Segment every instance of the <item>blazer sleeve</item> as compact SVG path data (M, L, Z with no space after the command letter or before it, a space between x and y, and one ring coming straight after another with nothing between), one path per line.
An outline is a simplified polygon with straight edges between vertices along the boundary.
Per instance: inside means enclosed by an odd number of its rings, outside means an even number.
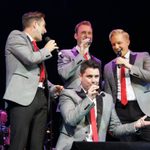
M135 64L131 67L130 71L130 75L132 75L132 76L142 80L146 82L150 82L150 58L149 53L145 52L141 53L138 53L136 57L137 57L136 60Z
M113 95L112 92L111 86L109 81L112 81L112 79L110 75L110 71L109 73L110 69L108 69L108 65L105 65L104 68L104 75L103 73L104 81L104 91L109 94L112 95Z
M51 58L49 57L53 57L52 56L48 49L44 48L38 50L40 51L35 52L33 51L32 46L30 42L27 38L27 35L22 32L18 31L19 30L16 30L12 31L8 37L6 47L6 55L10 53L11 53L16 57L24 64L28 66L35 64L38 64L45 60Z
M64 90L63 90L59 98L59 105L58 105L62 116L65 123L68 124L72 126L76 126L89 112L92 106L93 108L94 104L88 97L87 97L83 99L82 99L77 95L75 91L67 89L66 89Z
M133 123L123 124L119 121L121 120L119 119L115 110L114 104L113 103L112 109L111 118L110 118L109 131L111 131L113 135L117 137L131 134L136 132L136 130L134 126L134 121Z
M71 49L69 50L61 50L60 55L58 55L58 62L57 66L58 70L58 74L62 77L62 79L66 80L73 76L76 72L76 71L80 65L84 60L84 59L80 54L74 55L71 50Z

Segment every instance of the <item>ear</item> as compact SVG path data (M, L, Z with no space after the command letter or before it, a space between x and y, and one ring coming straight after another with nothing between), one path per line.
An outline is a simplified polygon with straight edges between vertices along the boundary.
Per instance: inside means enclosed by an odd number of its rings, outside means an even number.
M32 24L33 28L37 28L37 24L38 26L37 21L33 21Z
M82 74L80 72L79 76L80 82L82 78Z
M74 37L77 41L77 33L74 33Z
M128 47L130 44L130 40L128 40Z

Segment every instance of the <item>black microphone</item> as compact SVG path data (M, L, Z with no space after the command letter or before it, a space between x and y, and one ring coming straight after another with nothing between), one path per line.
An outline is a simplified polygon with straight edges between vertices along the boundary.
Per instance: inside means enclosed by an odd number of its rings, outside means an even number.
M105 97L105 93L101 92L101 94L99 94L103 97Z
M84 39L83 38L83 43L88 45L89 47L92 43L92 39L88 38Z
M52 39L48 36L47 37L46 35L45 40L46 43L50 41L50 40L54 40ZM60 52L58 48L56 48L57 52L59 53Z
M122 48L119 48L117 52L117 57L121 57L122 55ZM121 68L121 64L116 65L119 67L117 68Z
M91 39L87 44L90 46L92 43Z
M45 41L46 43L50 41L51 40L53 40L51 38L47 36L46 38L45 36Z
M122 48L121 48L119 49L118 49L117 53L117 57L121 57L122 55Z
M90 46L92 43L92 39L88 38L89 41L86 43Z

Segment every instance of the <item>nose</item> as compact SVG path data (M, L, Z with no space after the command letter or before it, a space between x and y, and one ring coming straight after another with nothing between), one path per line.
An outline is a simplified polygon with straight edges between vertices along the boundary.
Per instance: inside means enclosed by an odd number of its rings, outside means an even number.
M44 30L44 33L47 33L46 27Z
M114 44L114 49L118 50L120 48L118 44L116 44L115 46Z
M97 79L93 77L92 80L92 84L98 85L97 84Z

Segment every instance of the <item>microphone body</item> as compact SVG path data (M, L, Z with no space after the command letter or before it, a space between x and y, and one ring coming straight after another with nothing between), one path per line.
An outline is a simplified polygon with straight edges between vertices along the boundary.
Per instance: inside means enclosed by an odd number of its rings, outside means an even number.
M122 48L118 49L117 53L117 57L121 57L122 55L122 49L120 49Z
M52 39L48 36L46 38L45 36L45 41L46 43L50 41L50 40L54 40ZM59 53L60 52L58 48L56 48L57 52Z
M91 39L87 44L90 46L92 43Z
M122 49L120 49L122 48L118 49L117 53L117 57L121 57L122 55ZM121 64L117 64L118 68L121 68Z
M87 44L89 46L92 44L92 40L93 39L87 38L83 40L81 44L84 44L82 45Z

